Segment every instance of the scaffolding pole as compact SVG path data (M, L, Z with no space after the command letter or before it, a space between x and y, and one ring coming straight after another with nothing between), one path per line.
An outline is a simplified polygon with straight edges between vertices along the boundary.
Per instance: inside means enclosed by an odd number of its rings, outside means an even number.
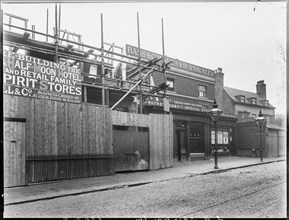
M47 14L46 27L46 35L48 35L48 24L49 14L49 10L47 7ZM46 42L48 42L48 36L46 36Z
M129 95L134 88L140 84L143 80L144 79L153 71L156 69L153 68L141 78L128 92L118 101L111 107L112 110L128 95Z
M58 63L58 24L57 20L58 22L57 7L57 2L55 5L55 62Z
M105 83L104 74L105 71L104 70L104 57L103 59L104 51L104 47L103 30L103 15L101 12L101 73L102 85L106 84ZM105 89L103 85L102 90L102 105L105 105Z
M137 26L138 42L138 51L139 49L138 53L139 63L138 69L139 73L139 77L140 79L142 78L141 75L140 58L141 60L140 53L140 32L139 28L140 30L139 25L139 15L137 11ZM140 102L140 114L142 114L143 110L143 102L142 91L142 87L143 86L139 85L140 95L139 94Z
M162 29L162 45L163 59L162 64L165 65L165 51L164 40L164 29L163 22L163 18L161 19ZM164 72L164 82L166 86L167 84L167 82L166 69L164 65L163 74ZM166 87L164 90L164 97L166 97Z

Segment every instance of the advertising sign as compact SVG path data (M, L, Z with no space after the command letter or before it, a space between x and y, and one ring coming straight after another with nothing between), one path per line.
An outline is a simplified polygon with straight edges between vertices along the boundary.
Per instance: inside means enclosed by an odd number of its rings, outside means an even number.
M164 111L166 112L170 112L169 101L169 99L165 98L163 98L164 106Z
M214 77L214 71L209 69L205 68L195 65L181 61L180 60L168 57L165 57L165 61L166 63L172 61L174 61L169 65L176 68L183 69L188 71L193 72L200 74L206 75L212 77ZM141 58L148 60L150 60L156 57L158 58L162 57L162 55L149 51L142 49L140 49L140 54ZM136 57L140 56L139 55L139 49L136 47L129 45L126 44L126 54L129 55Z
M229 133L224 131L223 134L223 144L228 144L228 137L229 135L227 134Z
M48 99L57 101L61 101L77 103L81 103L82 90L80 82L82 81L79 69L70 67L65 63L57 63L9 51L4 50L3 57L3 66L4 94L26 97L33 98Z
M207 106L206 106L199 104L187 102L180 101L171 99L167 99L169 103L169 106L167 107L171 108L178 109L196 111L203 112L207 112ZM164 107L164 102L160 98L147 100L145 102L146 105L151 106L159 106Z

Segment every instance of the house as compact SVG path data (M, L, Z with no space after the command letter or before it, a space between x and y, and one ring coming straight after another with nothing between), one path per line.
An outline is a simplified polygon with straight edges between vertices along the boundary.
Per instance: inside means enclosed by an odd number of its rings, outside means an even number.
M256 93L224 86L224 74L221 68L218 68L216 75L216 99L225 113L234 114L237 116L238 120L236 123L236 137L235 154L239 156L253 156L256 149L259 156L261 147L263 151L263 156L267 157L285 155L285 130L275 123L275 107L271 105L267 98L266 85L263 80L258 81L256 85ZM260 111L267 121L266 125L261 131L256 123L255 118L259 116Z

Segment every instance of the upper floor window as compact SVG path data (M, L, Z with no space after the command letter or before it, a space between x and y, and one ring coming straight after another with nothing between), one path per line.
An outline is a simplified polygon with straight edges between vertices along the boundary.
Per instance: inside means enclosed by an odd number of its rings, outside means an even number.
M171 91L174 91L174 79L170 78L167 78L167 82L168 88L167 89Z
M249 118L250 112L245 112L247 111L242 112L244 111L239 111L237 115L237 118L240 119L245 118Z
M255 98L250 99L252 100L252 102L251 100L252 104L256 104L257 103Z
M240 103L241 102L245 102L245 96L239 96Z
M199 97L206 98L207 96L207 87L202 85L199 85L198 88L199 93Z
M268 101L266 99L264 102L265 107L266 106L268 106Z

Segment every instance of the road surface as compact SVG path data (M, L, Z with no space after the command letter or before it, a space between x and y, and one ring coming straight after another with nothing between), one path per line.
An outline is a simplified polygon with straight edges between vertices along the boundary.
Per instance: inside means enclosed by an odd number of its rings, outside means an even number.
M282 161L239 169L218 173L195 176L132 187L128 187L105 191L53 199L16 205L4 206L4 217L52 217L71 218L80 217L95 218L122 217L147 218L151 217L192 218L211 218L215 217L224 218L242 218L240 217L249 218L265 217L272 218L286 218L286 162Z

